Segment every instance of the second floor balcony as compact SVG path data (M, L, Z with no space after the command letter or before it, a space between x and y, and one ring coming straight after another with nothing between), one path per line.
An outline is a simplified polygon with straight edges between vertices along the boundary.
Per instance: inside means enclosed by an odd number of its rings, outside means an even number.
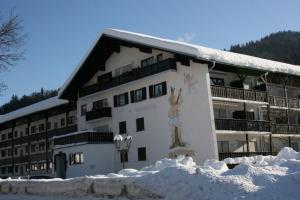
M300 124L272 124L271 126L272 130L272 133L275 134L290 134L294 135L296 134L300 134Z
M215 119L215 124L216 130L236 131L247 131L266 132L270 132L270 126L268 121L249 120L245 119Z
M228 87L224 86L212 85L211 88L211 92L213 97L218 97L243 100L255 101L266 102L268 101L267 94L265 91L256 90L252 90L239 88Z
M88 121L102 118L106 117L110 117L112 116L111 113L111 107L105 107L101 108L93 110L86 112L86 121Z
M84 142L87 143L113 143L113 133L111 132L79 132L78 134L72 135L68 135L56 138L54 138L54 145L62 145L80 143Z
M152 75L165 71L170 70L176 70L177 68L175 59L171 58L170 58L152 64L144 67L135 68L130 71L125 73L118 76L113 77L107 82L103 83L99 83L84 87L79 92L79 96L81 97L85 96L101 91L115 87L133 81Z

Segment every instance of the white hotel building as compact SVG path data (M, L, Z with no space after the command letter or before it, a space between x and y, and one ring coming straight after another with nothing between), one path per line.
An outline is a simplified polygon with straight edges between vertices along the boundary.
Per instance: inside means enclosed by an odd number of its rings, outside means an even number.
M284 146L289 146L298 151L300 131L300 78L300 66L293 65L189 44L126 31L107 29L100 35L66 82L60 89L58 97L54 97L0 116L0 176L4 178L33 175L68 178L77 176L110 173L122 169L121 157L113 142L114 134L129 135L133 138L128 154L123 157L126 168L139 168L153 163L157 160L166 157L174 158L181 154L191 156L200 164L207 159L223 159L227 157L274 154Z

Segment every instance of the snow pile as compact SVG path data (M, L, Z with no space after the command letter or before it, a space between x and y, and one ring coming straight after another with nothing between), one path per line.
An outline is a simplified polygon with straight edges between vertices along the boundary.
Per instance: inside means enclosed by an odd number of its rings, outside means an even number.
M224 199L299 199L300 193L300 153L296 152L290 148L283 148L278 154L278 156L261 156L227 159L225 161L207 160L203 166L197 166L191 157L181 157L175 160L169 159L163 159L150 166L144 168L140 170L130 169L125 169L116 174L101 175L88 177L83 177L64 180L59 179L47 180L0 180L1 193L44 195L81 196L101 197L105 196L112 197L118 197L123 196L131 198L137 198L146 199L157 198L177 200L188 199L209 199L211 200ZM226 163L240 163L233 169L228 169Z

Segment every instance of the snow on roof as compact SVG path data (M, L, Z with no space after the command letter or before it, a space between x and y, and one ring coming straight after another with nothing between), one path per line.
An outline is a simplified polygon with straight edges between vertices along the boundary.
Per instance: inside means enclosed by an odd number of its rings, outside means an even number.
M61 105L68 103L68 100L66 100L58 99L58 95L54 97L50 98L36 103L19 109L0 116L0 123L2 123L24 116L37 112L45 110Z
M224 64L240 66L240 67L249 68L265 71L277 72L296 75L300 76L300 66L274 61L246 55L215 49L205 47L173 40L165 39L160 38L138 33L121 30L113 29L105 29L102 34L100 34L91 47L87 53L64 84L59 92L59 98L63 92L77 73L81 66L96 44L103 34L104 35L114 38L149 46L154 47L165 50L171 51L190 56L200 59Z

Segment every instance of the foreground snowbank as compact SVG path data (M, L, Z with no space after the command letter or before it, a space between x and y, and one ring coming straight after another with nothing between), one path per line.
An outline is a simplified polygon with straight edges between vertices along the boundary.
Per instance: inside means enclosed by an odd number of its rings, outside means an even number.
M260 156L245 158L225 159L225 161L207 160L203 166L198 166L193 162L192 158L188 158L181 157L176 160L164 159L157 161L154 165L146 167L140 170L128 169L122 170L117 174L112 174L89 177L83 177L65 180L58 179L48 180L0 180L1 193L23 194L46 195L77 196L106 196L110 197L125 196L132 198L153 198L176 199L208 199L212 200L217 199L299 199L300 193L300 153L296 152L290 148L284 148L275 156ZM226 163L236 164L240 164L233 169L228 169Z

